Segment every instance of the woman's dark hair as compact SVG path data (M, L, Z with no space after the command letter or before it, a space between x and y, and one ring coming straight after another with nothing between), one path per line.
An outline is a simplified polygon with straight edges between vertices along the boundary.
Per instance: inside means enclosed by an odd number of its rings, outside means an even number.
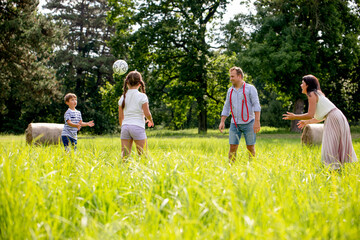
M126 94L128 89L128 85L132 87L135 86L137 86L139 83L141 86L141 91L142 93L146 93L145 85L142 79L142 77L140 73L136 71L131 71L126 77L124 82L123 89L123 99L121 107L122 107L123 110L125 107L125 102Z
M306 84L308 86L307 89L307 95L311 96L310 95L311 92L315 92L315 93L319 90L321 91L318 79L315 76L311 75L307 75L302 78L302 79Z

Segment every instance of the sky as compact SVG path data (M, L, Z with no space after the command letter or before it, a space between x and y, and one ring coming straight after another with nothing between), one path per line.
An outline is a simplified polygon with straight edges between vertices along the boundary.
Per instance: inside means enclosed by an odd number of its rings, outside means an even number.
M227 10L224 16L224 22L228 22L233 16L239 13L244 13L248 11L250 11L244 6L240 6L240 4L241 0L232 0L228 6L227 5ZM46 3L46 0L40 0L39 8L41 12L47 12L41 8L43 7Z
M231 0L231 1L226 8L226 11L224 15L222 20L217 20L220 21L222 22L220 23L226 23L230 21L236 14L241 13L246 13L252 10L250 7L250 9L248 8L244 5L240 5L240 2L244 0ZM39 0L39 8L41 12L45 13L49 12L41 8L46 4L46 0ZM219 25L215 26L216 24L217 23L213 23L206 27L209 29L212 29L216 31L214 32L219 32ZM215 43L212 43L213 47L217 47L219 46ZM254 2L254 0L250 1L253 2Z

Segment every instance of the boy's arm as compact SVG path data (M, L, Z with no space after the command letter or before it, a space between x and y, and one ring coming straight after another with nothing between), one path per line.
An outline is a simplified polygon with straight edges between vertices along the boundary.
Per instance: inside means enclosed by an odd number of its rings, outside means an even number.
M93 119L92 121L86 122L84 122L80 121L79 123L82 127L86 126L93 127L95 125Z
M81 123L76 124L72 122L70 121L72 120L67 120L67 123L69 126L78 128L79 131L81 127Z

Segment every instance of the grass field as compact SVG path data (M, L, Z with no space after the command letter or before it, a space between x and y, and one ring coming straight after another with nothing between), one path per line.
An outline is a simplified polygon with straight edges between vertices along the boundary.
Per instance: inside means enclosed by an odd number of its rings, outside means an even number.
M26 146L24 136L0 136L0 239L7 239L360 239L360 163L348 164L339 172L333 172L324 168L320 161L320 147L302 147L299 134L286 134L269 128L258 135L256 147L257 157L249 162L242 139L237 162L231 166L227 161L228 147L227 135L212 131L206 136L197 136L194 130L175 132L161 130L148 132L149 157L139 157L134 153L127 163L121 162L121 146L119 136L79 138L77 153L66 154L61 146ZM355 134L353 139L355 150L360 157L360 137Z

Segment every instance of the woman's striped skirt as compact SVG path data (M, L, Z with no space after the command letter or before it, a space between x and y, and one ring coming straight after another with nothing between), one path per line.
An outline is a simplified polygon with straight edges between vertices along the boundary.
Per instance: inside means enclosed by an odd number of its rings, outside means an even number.
M324 164L329 167L333 169L339 169L344 163L357 161L357 157L353 147L352 142L349 124L345 116L339 109L335 108L329 112L325 121L324 126L323 137L322 142L321 157Z

